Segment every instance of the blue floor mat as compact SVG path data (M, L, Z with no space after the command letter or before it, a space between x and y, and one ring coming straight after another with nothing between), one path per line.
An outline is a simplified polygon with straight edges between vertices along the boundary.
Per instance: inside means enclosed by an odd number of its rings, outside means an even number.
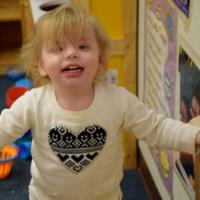
M31 177L30 172L30 166L31 160L27 160L20 158L16 158L18 159L14 160L14 164L12 172L9 177L4 180L0 180L0 199L3 200L28 200L28 187L30 180ZM133 169L135 170L128 170L124 171L124 177L121 184L122 191L124 196L123 200L146 200L148 199L144 189L143 184L141 180L141 177L137 169Z

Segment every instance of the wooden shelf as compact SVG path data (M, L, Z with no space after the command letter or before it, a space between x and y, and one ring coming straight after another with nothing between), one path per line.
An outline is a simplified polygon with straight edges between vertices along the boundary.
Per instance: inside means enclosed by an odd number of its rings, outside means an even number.
M21 16L20 12L19 1L17 0L0 0L0 21L12 21L21 20Z
M5 49L1 51L0 52L0 74L4 74L6 73L6 69L10 66L14 66L19 65L19 53L20 49L18 48L7 48L9 49Z

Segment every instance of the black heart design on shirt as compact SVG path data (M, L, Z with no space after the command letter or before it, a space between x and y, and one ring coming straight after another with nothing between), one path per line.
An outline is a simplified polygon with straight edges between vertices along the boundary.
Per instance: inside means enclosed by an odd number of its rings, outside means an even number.
M78 173L88 165L97 157L104 146L106 141L106 137L107 135L105 130L101 127L97 125L92 125L88 126L82 131L78 134L74 134L72 131L61 125L57 125L53 127L52 127L49 132L48 139L50 146L52 150L63 164L74 173Z
M83 160L84 156L82 155L78 156L72 155L71 157L74 161L78 163L82 160Z

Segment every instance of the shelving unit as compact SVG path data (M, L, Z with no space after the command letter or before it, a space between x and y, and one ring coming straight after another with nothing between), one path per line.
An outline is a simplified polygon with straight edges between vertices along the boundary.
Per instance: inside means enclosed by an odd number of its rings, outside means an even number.
M20 20L21 18L21 16L19 8L19 1L17 0L1 0L0 3L0 22L3 21L13 21Z
M19 50L21 46L22 42L22 38L21 19L21 14L19 0L1 0L0 3L0 30L1 28L0 37L0 74L5 74L6 72L6 68L9 66L14 65L18 65L19 63L18 54L19 56Z
M6 70L8 66L12 66L19 65L19 48L7 48L9 49L0 50L0 74L5 74L6 72Z

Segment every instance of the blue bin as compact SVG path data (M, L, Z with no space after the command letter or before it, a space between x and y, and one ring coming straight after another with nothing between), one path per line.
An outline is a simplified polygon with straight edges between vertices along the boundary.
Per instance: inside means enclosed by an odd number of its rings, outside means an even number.
M22 78L24 79L21 79L15 82L15 86L21 87L25 87L32 88L33 86L32 81L31 80L27 78Z
M8 78L16 80L21 79L25 77L26 73L22 67L20 66L10 66L7 70L7 76Z

